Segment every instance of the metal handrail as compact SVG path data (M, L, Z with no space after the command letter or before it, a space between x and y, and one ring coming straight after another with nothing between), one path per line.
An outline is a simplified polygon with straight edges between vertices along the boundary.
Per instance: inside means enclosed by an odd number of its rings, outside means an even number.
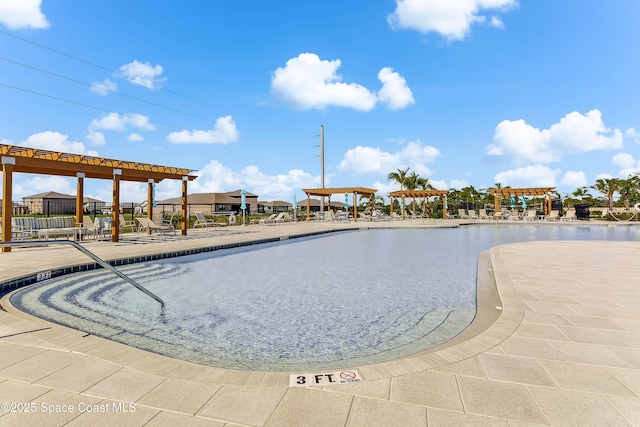
M161 304L161 307L164 311L165 304L162 299L127 276L105 261L81 245L74 241L69 240L51 241L42 241L22 241L0 242L0 247L7 246L34 246L39 247L48 246L54 244L67 244L72 246L91 258L97 263L106 269L109 270L138 289Z

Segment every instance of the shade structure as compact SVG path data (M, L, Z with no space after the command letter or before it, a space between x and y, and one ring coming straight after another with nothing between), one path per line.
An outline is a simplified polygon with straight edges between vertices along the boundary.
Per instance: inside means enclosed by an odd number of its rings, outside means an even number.
M427 190L401 190L390 192L389 196L392 202L394 198L411 198L415 199L416 198L441 197L443 198L443 219L446 219L446 213L448 208L447 197L450 191L446 190L442 190L431 189ZM404 208L402 217L405 218Z
M494 196L495 208L497 212L500 208L500 199L504 197L509 197L513 196L517 197L524 196L531 196L544 197L545 201L544 206L544 212L547 216L551 210L551 200L552 196L556 191L556 187L541 187L519 188L508 188L490 188L488 193Z
M357 222L357 195L364 195L371 196L370 199L371 208L373 211L373 203L374 199L373 195L378 191L375 189L360 187L340 187L338 188L327 188L303 189L303 190L307 196L307 221L310 221L310 196L319 196L323 197L328 196L330 202L330 196L334 194L340 194L342 193L353 194L354 200L353 204L354 208L354 222ZM330 203L328 207L330 208Z
M2 223L2 241L11 241L12 234L11 225L12 201L12 174L16 172L60 176L76 177L78 181L76 199L76 220L82 224L83 211L82 207L84 182L86 178L104 179L113 180L113 195L112 206L117 208L112 210L112 241L117 242L119 238L120 181L148 182L150 186L165 179L174 179L182 181L183 204L182 217L182 234L186 236L187 224L187 204L186 193L187 182L196 178L190 169L156 165L138 162L104 158L87 155L59 152L37 148L0 144L0 152L3 178ZM152 187L148 193L148 201L150 208L153 204ZM10 251L10 247L2 247L3 252ZM148 215L152 215L153 209L148 209Z

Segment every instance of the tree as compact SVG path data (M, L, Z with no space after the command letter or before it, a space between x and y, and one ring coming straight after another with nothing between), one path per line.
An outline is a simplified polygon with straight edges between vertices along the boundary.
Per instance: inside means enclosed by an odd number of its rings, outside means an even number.
M388 174L388 180L395 181L399 183L400 185L400 190L401 190L405 189L403 187L409 168L408 168L404 170L398 168L396 172L392 172Z
M626 179L619 181L618 191L625 204L625 207L628 211L630 208L630 200L633 198L637 198L640 190L640 176L636 175L631 175Z
M590 193L589 192L587 187L578 187L572 194L575 198L579 198L581 202L582 201L586 198L590 198L592 197Z
M605 179L597 179L595 184L590 187L594 189L607 196L609 207L609 212L613 212L613 200L615 193L619 191L620 185L620 180L615 178L609 178Z
M397 172L392 172L388 174L388 179L394 181L398 182L400 184L400 188L401 192L404 188L403 187L409 168L407 168L403 170L399 168L398 167ZM404 218L404 212L405 208L404 203L404 196L402 199L402 204L403 220Z

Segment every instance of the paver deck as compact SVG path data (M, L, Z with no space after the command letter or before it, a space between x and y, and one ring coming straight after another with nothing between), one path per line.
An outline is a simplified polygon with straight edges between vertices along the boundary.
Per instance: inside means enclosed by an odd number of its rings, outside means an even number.
M479 305L488 312L451 343L406 358L358 368L365 380L361 383L303 388L289 387L289 373L235 371L202 366L149 353L32 318L2 303L8 312L0 311L0 402L0 425L13 425L242 426L535 426L640 426L640 242L545 241L502 245L491 250L484 266L500 298L496 300L487 289L479 293ZM120 243L86 241L87 248L106 260L341 228L351 228L355 224L301 223L292 225L232 227L227 231L189 231L189 237L127 235ZM85 256L72 248L62 247L14 248L10 253L0 253L0 282L51 269L86 263ZM425 227L456 224L450 220L428 224L404 221L389 223L365 223L358 226Z

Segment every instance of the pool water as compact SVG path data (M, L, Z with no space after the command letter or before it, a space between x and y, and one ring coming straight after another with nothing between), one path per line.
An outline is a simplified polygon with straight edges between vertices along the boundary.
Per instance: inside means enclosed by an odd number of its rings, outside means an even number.
M101 270L62 277L26 289L13 295L10 301L19 309L51 321L140 348L198 363L233 369L280 371L339 368L382 362L416 353L447 341L469 325L475 314L477 259L479 252L500 244L533 240L639 240L640 230L634 227L477 226L454 229L387 229L334 233L320 237L295 239L281 243L253 246L121 267L122 271L166 301L165 315L161 318L158 304L114 275Z

